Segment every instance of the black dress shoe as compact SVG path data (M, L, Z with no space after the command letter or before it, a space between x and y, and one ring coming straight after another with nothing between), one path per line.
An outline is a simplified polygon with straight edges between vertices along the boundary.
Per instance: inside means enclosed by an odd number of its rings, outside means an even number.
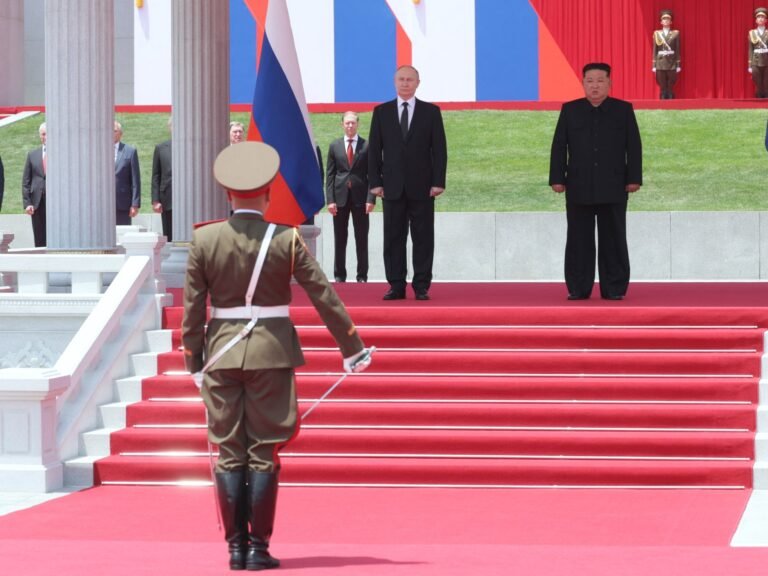
M339 277L335 277L334 280L337 283L345 283L346 281L346 280Z
M430 298L427 291L425 290L420 290L415 292L415 299L421 301L425 301L430 300Z
M624 296L622 295L605 295L601 297L606 300L618 301L623 300Z
M383 300L396 300L405 299L405 291L398 291L393 289L389 289L383 297Z
M367 281L368 281L366 277L357 277L356 281L359 283L367 283Z
M590 295L585 295L579 294L569 293L567 299L570 300L584 300L589 299Z

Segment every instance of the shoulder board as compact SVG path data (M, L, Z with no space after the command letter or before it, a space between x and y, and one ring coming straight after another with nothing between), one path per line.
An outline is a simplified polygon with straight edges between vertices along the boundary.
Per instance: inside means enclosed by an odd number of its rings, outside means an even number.
M198 229L206 226L212 224L217 223L224 222L228 219L215 219L217 220L212 220L195 223L193 225L193 229Z

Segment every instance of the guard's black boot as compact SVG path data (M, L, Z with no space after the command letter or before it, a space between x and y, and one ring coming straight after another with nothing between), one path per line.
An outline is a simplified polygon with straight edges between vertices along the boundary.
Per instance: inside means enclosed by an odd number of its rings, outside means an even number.
M248 547L245 566L247 570L261 570L279 567L280 562L269 554L268 547L274 523L278 484L277 474L254 471L250 470L248 478L248 495L250 515L250 530L248 542Z
M248 506L246 481L247 473L245 469L232 472L216 472L216 481L218 500L226 540L228 544L230 557L229 565L231 570L244 570L248 546Z

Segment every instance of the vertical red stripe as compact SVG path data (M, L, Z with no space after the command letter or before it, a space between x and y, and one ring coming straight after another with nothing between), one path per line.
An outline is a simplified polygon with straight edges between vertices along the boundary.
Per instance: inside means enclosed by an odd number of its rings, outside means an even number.
M396 64L398 68L404 65L412 65L412 43L404 30L398 21L396 21Z

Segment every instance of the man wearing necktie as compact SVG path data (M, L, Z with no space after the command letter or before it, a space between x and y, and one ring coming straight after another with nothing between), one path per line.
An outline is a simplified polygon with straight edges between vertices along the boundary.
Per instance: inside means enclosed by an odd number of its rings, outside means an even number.
M333 141L329 147L327 158L326 181L326 197L328 212L333 215L334 235L334 277L336 282L345 282L347 277L346 262L346 251L350 214L353 223L357 260L356 281L361 282L368 282L368 249L369 215L375 207L375 196L369 192L368 179L368 146L366 140L358 135L359 118L355 112L349 111L344 113L342 120L344 137Z
M661 10L660 15L661 29L654 31L653 38L653 59L652 70L655 74L657 83L660 88L660 99L674 99L674 94L672 89L677 80L677 76L680 71L680 38L679 31L671 29L672 21L672 10Z
M768 9L760 7L754 10L756 27L748 32L749 41L748 45L749 49L748 71L752 76L755 87L755 94L756 98L768 98L768 29L766 29L766 21L768 18Z
M43 247L47 245L46 228L46 203L45 199L46 191L47 153L46 147L47 137L46 123L42 123L39 127L39 136L42 146L28 152L22 176L22 197L25 213L31 216L31 221L35 247Z
M414 98L420 82L418 71L407 64L398 68L395 74L396 99L379 105L373 111L369 141L369 180L372 194L383 198L384 218L384 261L386 277L391 289L384 295L384 300L404 299L406 294L407 259L406 248L409 229L413 245L413 269L412 286L417 300L430 300L428 292L431 285L434 248L434 199L444 192L447 163L447 143L439 106Z
M123 130L120 122L115 122L114 127L116 194L116 225L131 225L131 219L137 215L141 204L141 187L139 161L136 148L126 144L121 141Z

